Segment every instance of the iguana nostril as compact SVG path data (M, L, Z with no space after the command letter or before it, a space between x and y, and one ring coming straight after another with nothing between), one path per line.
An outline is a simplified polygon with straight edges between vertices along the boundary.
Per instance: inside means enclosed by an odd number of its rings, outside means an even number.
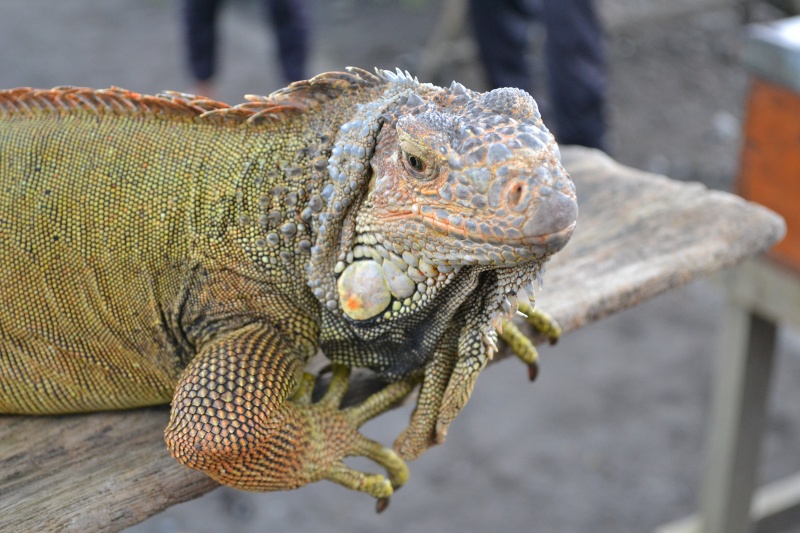
M522 229L524 235L529 237L540 236L546 236L557 232L567 228L577 220L578 212L577 202L572 198L560 192L555 192L542 198L533 215L525 224Z
M526 191L526 184L521 181L512 181L506 189L506 203L509 208L515 211L521 211L525 206L523 201ZM524 205L520 205L522 201Z

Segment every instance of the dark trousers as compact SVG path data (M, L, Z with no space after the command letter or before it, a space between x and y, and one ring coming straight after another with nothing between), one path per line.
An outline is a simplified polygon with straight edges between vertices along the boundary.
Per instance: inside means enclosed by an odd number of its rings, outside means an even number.
M546 29L545 58L548 74L548 89L554 133L559 143L582 145L606 150L606 133L605 106L607 87L607 69L603 33L590 0L542 0L537 4L524 0L470 0L470 17L481 58L493 87L517 87L532 92L532 76L524 57L529 45L529 24L535 19L541 19Z
M284 78L288 82L306 78L305 67L307 52L308 28L304 2L300 0L263 0L265 15L271 22L276 32L279 60ZM188 50L188 59L190 70L194 78L199 81L207 81L214 75L216 62L216 22L221 0L184 0L182 13Z

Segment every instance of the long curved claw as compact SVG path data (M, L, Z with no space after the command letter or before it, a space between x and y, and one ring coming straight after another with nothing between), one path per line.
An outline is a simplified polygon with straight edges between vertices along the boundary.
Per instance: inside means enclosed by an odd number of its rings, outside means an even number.
M390 498L386 497L388 498L382 498L377 500L376 505L376 513L380 514L381 513L385 511L388 507L390 502Z

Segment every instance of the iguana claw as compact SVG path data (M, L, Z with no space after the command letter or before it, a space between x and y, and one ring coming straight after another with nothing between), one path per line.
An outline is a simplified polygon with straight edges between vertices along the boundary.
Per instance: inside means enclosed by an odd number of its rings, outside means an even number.
M529 381L534 382L538 376L539 370L539 368L538 363L533 363L528 365L528 371Z
M499 337L507 344L516 356L528 365L528 375L530 381L534 381L538 375L539 370L538 359L538 352L533 344L510 320L503 324L503 328L499 333ZM555 320L545 312L520 302L519 311L526 321L547 338L551 345L556 344L561 334L561 328Z
M384 497L386 498L379 498L376 502L376 514L380 514L385 511L388 507L390 503L390 498L388 497Z

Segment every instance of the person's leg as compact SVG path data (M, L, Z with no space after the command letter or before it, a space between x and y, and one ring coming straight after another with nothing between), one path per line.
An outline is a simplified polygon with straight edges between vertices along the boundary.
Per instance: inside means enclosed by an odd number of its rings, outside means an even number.
M530 92L532 87L531 73L525 59L529 41L529 23L533 14L533 6L524 0L470 0L469 13L470 19L482 62L492 88L509 87L516 87Z
M607 67L603 32L590 0L544 0L543 18L546 26L546 57L549 80L549 92L557 142L565 144L575 144L607 150L605 109L607 86Z
M277 39L279 60L284 78L288 82L306 79L306 64L308 49L308 20L304 0L264 0L266 10L276 33Z
M184 0L182 13L183 17L185 41L187 46L187 57L189 69L197 87L197 92L207 97L211 91L211 79L214 75L216 56L216 18L219 6L219 0Z

